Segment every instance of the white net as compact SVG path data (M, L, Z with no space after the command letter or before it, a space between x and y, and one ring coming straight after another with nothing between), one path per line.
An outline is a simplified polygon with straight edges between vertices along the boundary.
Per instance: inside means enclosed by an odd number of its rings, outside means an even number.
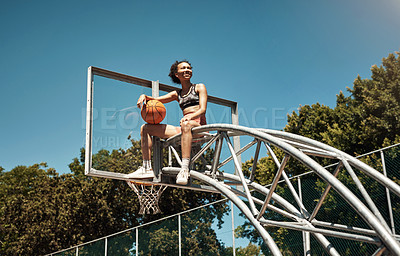
M131 181L127 181L128 185L132 188L137 195L140 203L140 207L139 214L156 214L161 212L160 208L158 203L161 196L161 195L167 187L167 186L163 185L159 185L142 183L136 183Z

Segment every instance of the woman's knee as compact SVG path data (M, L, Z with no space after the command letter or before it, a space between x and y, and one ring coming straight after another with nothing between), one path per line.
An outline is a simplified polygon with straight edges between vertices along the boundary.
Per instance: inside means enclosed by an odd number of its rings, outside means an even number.
M143 136L143 135L148 133L148 129L147 124L143 124L141 127L140 131L140 135Z
M182 133L188 133L192 131L190 130L194 127L193 126L190 122L186 121L182 123L181 126Z

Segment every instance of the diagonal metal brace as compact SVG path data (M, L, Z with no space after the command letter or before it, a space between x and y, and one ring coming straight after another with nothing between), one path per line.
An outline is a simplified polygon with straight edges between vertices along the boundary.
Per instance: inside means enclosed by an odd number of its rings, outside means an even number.
M238 159L235 152L232 144L229 138L225 132L222 133L223 138L227 141L228 147L230 151L234 161L235 165L237 169L237 172L239 176L246 194L246 196L249 202L250 208L250 209L255 217L258 213L258 211L256 208L246 181L242 171L241 164Z
M269 192L267 195L263 205L256 219L259 220L265 212L274 192L277 186L277 184L287 163L290 157L290 155L286 154L285 155L275 176Z

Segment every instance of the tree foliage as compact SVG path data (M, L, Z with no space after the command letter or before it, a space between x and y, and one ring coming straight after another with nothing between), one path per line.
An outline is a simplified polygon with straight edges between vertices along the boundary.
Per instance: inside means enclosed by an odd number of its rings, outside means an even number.
M396 53L383 58L381 66L374 65L371 69L372 74L370 79L363 79L359 76L354 80L353 88L346 88L350 95L346 97L342 91L337 95L336 106L333 108L317 103L310 105L300 106L298 113L294 112L288 116L288 122L284 130L320 141L353 155L359 155L386 146L400 142L400 54ZM331 217L330 221L340 223L348 223L362 226L350 207L343 207L344 202L339 202L331 192L327 197L324 207L325 214ZM259 160L256 172L256 181L265 185L272 181L276 168L271 157L266 157ZM268 230L283 250L288 245L295 243L292 237L288 237L283 229L270 229ZM252 242L262 243L261 239L248 222L236 231L242 236L250 238ZM375 182L370 182L361 176L361 181L373 195L378 196L382 193ZM294 162L290 162L285 169L290 175L302 173L305 169ZM317 179L310 182L314 185L314 190L320 193L325 187L325 183ZM349 186L352 182L350 178L342 172L338 177L342 182ZM249 172L253 160L243 163L243 170ZM374 166L381 167L371 156L365 161ZM277 214L271 213L266 217L274 219ZM324 165L328 164L327 160L317 160ZM329 210L341 213L334 215L329 214ZM365 245L359 245L358 250L365 249ZM359 252L348 250L347 255ZM282 152L278 151L278 157L282 160ZM264 253L268 251L262 246Z
M261 256L265 255L261 252L261 250L260 246L257 245L250 242L246 247L239 247L235 248L235 255L240 256ZM220 256L229 256L233 255L233 249L232 247L228 247L224 250L226 251Z
M371 69L372 74L370 79L362 79L359 75L355 80L353 84L353 88L346 88L351 95L346 97L341 91L337 96L336 107L332 109L318 103L312 105L300 107L298 114L294 112L288 118L288 123L284 131L298 134L318 140L352 154L361 154L381 147L386 144L395 142L399 140L400 128L400 119L399 115L400 107L400 56L397 52L397 57L393 54L389 54L388 58L383 58L381 66L374 65Z
M84 171L85 152L82 148L80 158L74 158L69 166L72 173L61 175L44 163L27 166L18 166L7 172L0 168L0 238L1 244L0 255L41 255L70 247L85 242L115 233L122 230L214 201L221 198L219 194L203 193L186 190L169 188L164 192L160 202L160 206L163 213L156 215L138 215L139 203L137 197L125 182L85 176ZM132 140L132 147L126 150L121 149L112 151L102 150L93 155L93 165L95 169L126 173L139 167L141 160L140 143ZM225 204L216 204L208 208L208 212L197 216L193 216L193 220L204 224L196 229L191 227L196 236L187 237L190 241L196 239L206 239L208 250L216 252L215 256L221 250L221 246L209 222L217 218L221 226L223 216L227 208ZM177 244L176 240L165 239L165 236L173 237L175 232L164 227L158 231L151 234L153 241L147 240L148 246L154 255L167 255L171 248L168 244L172 242ZM200 246L189 248L188 251L199 250Z

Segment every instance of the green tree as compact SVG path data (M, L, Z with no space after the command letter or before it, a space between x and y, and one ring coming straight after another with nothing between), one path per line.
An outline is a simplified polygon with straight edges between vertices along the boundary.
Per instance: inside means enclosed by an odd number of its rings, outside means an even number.
M240 256L261 256L265 255L261 252L261 250L260 246L257 245L250 242L246 247L241 247L235 248L235 255ZM231 247L227 247L222 255L223 256L229 256L233 255L233 248Z
M258 246L254 244L250 243L245 247L244 248L240 247L238 248L237 253L236 255L241 256L259 256L263 255L259 246Z
M400 56L397 51L396 55L391 53L387 58L383 58L381 66L374 65L371 69L372 74L370 79L362 79L359 75L355 80L352 88L346 88L351 95L345 96L341 91L337 96L336 107L332 108L317 103L310 106L306 105L300 107L298 113L294 112L288 116L288 122L284 130L320 141L353 155L358 155L396 143L400 142ZM331 217L331 222L342 223L348 223L363 226L359 219L354 217L354 212L348 207L344 207L345 203L333 192L327 197L324 207L327 216ZM276 168L269 156L259 160L256 172L256 180L264 185L270 183L274 172ZM282 249L287 253L285 246L295 244L294 237L288 237L283 229L268 229ZM262 243L262 241L248 222L237 230L241 236L250 238L254 242ZM382 192L375 182L370 182L367 178L361 177L361 181L374 196L379 197ZM294 162L289 162L286 171L291 175L302 173L305 169ZM316 191L321 192L325 187L325 183L319 180L309 180L314 186ZM356 252L351 249L345 252L348 256L366 250L366 246L360 244ZM348 176L341 173L337 177L350 187L351 181ZM379 169L380 165L372 156L364 160ZM248 174L253 160L243 163L243 168ZM267 213L267 218L273 219L277 217L274 213ZM317 159L321 164L326 165L330 161ZM329 215L330 210L341 213L334 215ZM277 193L284 193L284 188L278 188ZM278 151L280 159L283 155ZM398 182L398 177L393 178ZM266 249L262 247L265 254ZM393 158L398 157L394 154Z
M82 179L69 174L59 176L53 168L49 168L44 164L36 164L28 167L20 165L9 172L0 173L0 195L1 199L0 218L1 227L0 234L2 244L1 255L38 255L69 247L88 240L107 235L132 225L138 224L134 212L138 208L128 189L122 189L115 196L116 187L120 185L115 182L106 182L99 179ZM124 200L115 200L123 196L127 198ZM115 192L106 193L110 190Z
M42 206L47 202L41 196L36 193L37 189L44 190L48 190L51 186L50 177L54 175L54 170L50 169L41 169L47 166L43 163L34 165L30 167L18 166L10 172L5 172L1 171L0 176L0 221L1 225L0 229L1 251L1 255L24 255L26 251L33 256L33 251L32 244L36 244L39 240L48 240L34 227L36 222L42 230L48 230L50 227L51 218L41 218L45 216L53 215L52 211Z
M0 255L40 255L49 253L108 235L147 222L220 199L221 195L209 193L200 193L189 190L175 189L170 188L165 191L160 202L160 206L163 214L139 216L139 204L137 197L125 182L100 178L95 178L84 175L84 152L82 148L80 158L74 158L70 165L71 174L59 175L53 168L48 168L45 163L28 166L18 166L6 173L2 167L0 173L0 238L1 244ZM132 141L132 147L126 150L121 149L112 151L102 150L93 155L93 167L97 169L125 173L136 169L141 162L140 145L138 141ZM154 241L147 246L156 253L168 253L170 241L163 238L169 233L172 237L175 231L164 228L151 234ZM199 236L192 239L205 239L211 247L207 250L214 250L217 256L220 249L220 244L209 224L197 230ZM207 214L193 216L193 221L205 222L216 218L221 226L222 218L226 210L226 204L219 204L211 207ZM128 253L126 249L111 248L119 256ZM127 238L126 244L132 246L131 240ZM156 247L154 240L158 243Z
M351 154L361 154L381 147L385 144L392 143L399 140L400 128L400 119L399 115L400 107L400 56L397 52L397 57L393 54L389 54L388 58L383 58L381 67L374 65L371 69L372 74L370 79L362 79L359 75L353 83L353 88L346 88L352 94L346 97L341 91L337 97L336 107L332 109L317 103L311 106L308 105L301 107L298 114L294 112L288 118L288 123L284 131L298 134L318 140L338 148Z

